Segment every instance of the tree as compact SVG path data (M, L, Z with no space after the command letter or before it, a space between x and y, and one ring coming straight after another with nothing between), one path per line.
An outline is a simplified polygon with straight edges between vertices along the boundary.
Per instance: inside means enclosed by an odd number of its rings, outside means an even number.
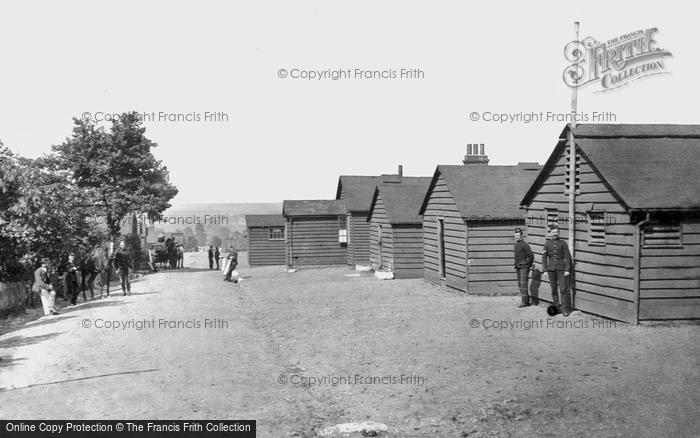
M81 252L96 244L100 237L94 222L89 221L90 211L82 207L84 191L77 187L67 171L58 169L56 161L49 158L41 158L34 160L18 157L12 161L15 172L13 181L16 198L13 203L0 210L0 235L5 241L9 241L15 256L24 255L48 257L54 260L65 258L71 252Z
M191 235L186 237L184 247L185 247L185 251L197 251L198 249L198 244L197 239L193 236Z
M60 167L69 171L77 186L87 191L90 203L101 207L111 237L115 238L119 235L120 224L124 217L133 212L147 213L151 219L159 218L161 213L170 206L169 202L177 193L177 189L168 182L168 172L166 167L154 157L151 150L158 146L145 136L145 129L136 112L122 114L120 118L114 121L109 131L96 126L94 122L74 118L74 126L72 136L63 143L52 148Z
M222 245L222 240L221 238L217 236L213 236L210 240L210 244L214 246L215 247L221 247Z
M197 223L195 226L195 235L199 246L203 246L207 244L207 234L204 229L204 227L201 223Z

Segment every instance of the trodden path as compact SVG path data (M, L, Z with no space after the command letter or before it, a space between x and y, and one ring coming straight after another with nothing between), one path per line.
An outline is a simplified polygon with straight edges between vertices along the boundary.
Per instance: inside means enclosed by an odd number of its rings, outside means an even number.
M47 419L173 419L263 418L271 395L263 390L271 387L269 377L274 371L265 369L268 363L258 333L252 331L239 308L242 304L236 297L236 285L223 282L221 272L207 270L205 257L188 254L184 270L159 272L141 277L132 283L132 295L125 297L117 290L107 299L91 301L63 309L60 316L40 319L0 337L0 418ZM109 328L118 324L132 324L124 328Z
M205 254L187 254L186 269L145 275L133 283L133 296L117 295L68 308L56 318L43 318L0 336L0 419L256 419L259 437L314 437L321 429L342 423L372 421L386 424L392 437L517 436L696 437L699 431L700 377L699 322L628 326L579 314L547 318L544 306L516 309L516 297L477 297L449 291L415 280L379 281L370 276L357 276L344 267L304 270L286 275L280 267L241 268L242 284L223 283L221 272L207 270ZM132 324L125 329L104 327L112 322ZM408 381L367 381L406 376ZM136 324L152 324L137 330Z

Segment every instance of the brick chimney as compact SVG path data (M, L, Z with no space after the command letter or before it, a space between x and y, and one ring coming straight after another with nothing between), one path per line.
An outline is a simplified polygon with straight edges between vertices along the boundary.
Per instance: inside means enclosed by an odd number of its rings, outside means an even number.
M485 155L485 147L483 143L480 144L475 143L471 144L467 144L467 153L463 160L463 165L488 165L489 159L487 155Z

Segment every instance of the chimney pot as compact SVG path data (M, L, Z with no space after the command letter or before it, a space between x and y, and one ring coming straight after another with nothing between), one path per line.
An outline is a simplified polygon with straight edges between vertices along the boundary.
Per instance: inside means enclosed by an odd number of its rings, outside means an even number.
M485 155L485 143L471 143L467 145L467 155L464 157L463 164L468 165L487 165L489 161L489 157Z
M398 174L399 176L403 176L403 167L402 165L398 165Z

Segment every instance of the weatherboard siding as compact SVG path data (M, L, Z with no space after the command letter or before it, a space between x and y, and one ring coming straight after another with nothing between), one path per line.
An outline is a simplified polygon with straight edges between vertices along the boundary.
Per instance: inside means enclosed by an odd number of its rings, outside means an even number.
M525 220L511 220L509 221L467 221L468 235L467 244L469 292L481 294L515 294L519 293L514 262L513 250L514 246L514 228L519 227L524 227Z
M286 218L287 224L287 263L294 267L313 265L334 265L346 263L346 247L338 242L339 230L345 226L341 222L345 221L345 216L305 217L298 217Z
M368 265L370 260L370 230L366 212L348 211L347 207L345 190L341 188L340 199L346 206L346 220L348 236L347 246L346 263L351 266L360 265Z
M386 270L390 271L394 269L393 236L393 231L388 219L383 201L380 194L377 198L369 224L369 238L370 243L369 248L370 264L374 270ZM381 246L380 243L380 226L381 228Z
M700 221L685 220L681 222L682 242L682 247L653 248L641 246L642 257L640 263L640 285L639 320L692 319L700 318Z
M251 267L259 266L278 265L285 265L285 240L269 240L269 230L273 228L283 228L285 227L256 227L248 228L248 238L249 242L248 257L248 262Z
M349 234L349 240L352 244L352 260L351 265L360 265L364 266L369 265L370 257L370 226L367 220L367 214L365 213L353 212L350 216L350 220L349 222L352 230Z
M527 209L527 240L535 254L535 268L541 270L542 251L546 236L546 209L557 209L559 213L560 239L567 240L571 222L575 222L575 283L574 306L580 310L618 320L632 322L635 314L635 272L634 268L635 248L635 225L630 224L628 213L606 186L585 158L580 157L580 189L576 197L575 211L576 217L574 221L568 221L568 196L564 194L565 176L568 172L567 163L563 153ZM587 215L590 210L605 212L605 245L590 245ZM540 298L551 302L551 295L548 277L544 275L540 288Z
M466 228L465 223L448 188L441 174L437 180L435 185L431 192L424 212L423 223L424 259L424 277L426 281L438 284L443 283L450 287L467 293L466 237ZM438 218L444 219L445 232L445 279L440 278L438 251Z
M392 226L393 240L393 252L394 274L396 279L419 278L423 277L423 234L422 225L417 224L415 225L396 225Z

